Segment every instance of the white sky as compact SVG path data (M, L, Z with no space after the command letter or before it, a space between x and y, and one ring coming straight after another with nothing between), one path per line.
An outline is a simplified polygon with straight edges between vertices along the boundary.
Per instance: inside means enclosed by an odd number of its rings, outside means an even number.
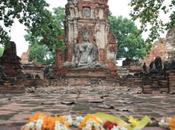
M28 43L25 41L24 36L27 33L24 31L25 27L26 26L24 26L17 21L16 20L11 30L11 40L14 41L15 41L17 48L17 55L20 56L21 56L22 53L27 51L28 47ZM109 8L113 15L118 16L123 15L121 16L128 17L129 17L129 8L128 4L130 0L109 0L109 3L108 1ZM64 7L67 2L67 0L46 0L50 5L50 9L56 7L60 6Z

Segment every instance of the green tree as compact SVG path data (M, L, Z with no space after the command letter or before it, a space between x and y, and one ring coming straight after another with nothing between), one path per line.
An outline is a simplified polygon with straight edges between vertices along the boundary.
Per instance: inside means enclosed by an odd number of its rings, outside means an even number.
M3 55L4 49L3 47L0 47L0 57Z
M44 64L52 64L54 62L54 58L52 52L51 53L46 45L33 44L33 45L29 47L29 61L36 61L37 63Z
M144 41L140 34L139 35L139 31L135 25L134 22L126 18L120 17L122 16L118 17L112 16L110 14L109 19L110 23L110 27L113 33L117 39L118 41L118 47L117 58L127 58L125 57L132 59L139 59L144 57L147 51L147 46Z
M42 54L46 54L49 53L51 59L47 59L47 63L47 64L51 63L53 63L55 55L55 50L56 48L60 48L64 49L64 44L63 39L60 39L60 35L61 37L64 33L64 25L63 23L65 15L64 12L64 8L59 7L54 9L53 13L46 11L45 12L45 17L43 17L42 22L27 29L28 34L25 37L25 39L29 42L31 50L30 52L29 50L29 55L31 55L30 59L32 60L36 59L35 58L36 55L37 57L38 62L43 63L45 63L46 62L44 58L42 62L42 59L40 59L45 57L43 56L38 56L40 50L39 49L35 49L33 52L32 49L36 48L34 47L40 48L44 47L43 50L45 50L45 53L41 51ZM41 46L36 46L36 44L40 45ZM33 54L30 54L31 53Z
M47 11L46 7L49 5L44 1L46 0L1 0L0 3L0 40L0 44L5 44L9 43L10 39L8 33L9 32L11 27L14 22L15 18L16 19L21 23L28 27L30 27L34 25L36 25L42 21L40 20L44 17L43 12Z
M25 38L29 43L30 45L34 44L38 44L45 45L49 48L49 50L54 52L55 50L55 48L62 47L64 48L64 43L62 39L61 41L59 37L64 34L64 25L63 23L65 14L64 13L64 8L58 7L59 8L55 8L53 14L51 12L45 11L44 14L45 17L43 17L41 22L38 24L34 25L27 29L28 34L25 37Z
M162 32L165 30L167 30L173 27L175 27L175 9L174 11L175 5L175 0L169 0L171 1L163 0L131 0L130 4L132 8L131 15L131 16L134 20L138 20L141 24L141 31L145 31L149 30L150 31L148 40L151 41L152 41L160 36L160 32ZM166 17L168 14L170 19L169 21L165 21L165 18L162 18L161 19L160 15L164 15L164 17ZM171 3L168 3L169 2Z

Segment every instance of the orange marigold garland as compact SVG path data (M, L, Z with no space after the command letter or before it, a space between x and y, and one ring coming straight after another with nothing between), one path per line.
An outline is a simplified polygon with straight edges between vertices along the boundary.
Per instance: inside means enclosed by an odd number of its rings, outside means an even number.
M69 127L72 125L72 121L71 116L48 116L44 113L43 113L37 112L39 113L35 113L34 115L29 118L29 122L24 126L20 129L23 130L69 130Z
M173 117L169 120L169 126L170 130L175 130L175 116Z
M43 119L42 130L54 130L55 126L55 117L49 116L47 117L46 117Z
M31 122L35 121L39 119L42 119L46 117L46 114L41 112L38 112L33 115L34 116L29 117L29 122Z

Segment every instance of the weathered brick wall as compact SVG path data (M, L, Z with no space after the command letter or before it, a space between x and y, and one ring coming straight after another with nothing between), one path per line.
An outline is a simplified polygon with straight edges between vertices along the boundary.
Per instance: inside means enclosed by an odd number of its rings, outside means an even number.
M168 57L166 44L165 39L161 39L157 41L153 44L153 45L149 52L148 53L142 61L143 64L145 62L148 66L152 60L153 61L157 56L159 56L163 59L161 60L166 60Z

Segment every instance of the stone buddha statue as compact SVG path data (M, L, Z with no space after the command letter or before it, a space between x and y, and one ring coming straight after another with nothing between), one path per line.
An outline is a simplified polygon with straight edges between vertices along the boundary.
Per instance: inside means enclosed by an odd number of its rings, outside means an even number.
M74 50L74 54L73 63L76 67L94 67L96 63L98 50L96 45L93 43L89 42L89 33L86 31L82 33L82 42L80 43L75 44Z

